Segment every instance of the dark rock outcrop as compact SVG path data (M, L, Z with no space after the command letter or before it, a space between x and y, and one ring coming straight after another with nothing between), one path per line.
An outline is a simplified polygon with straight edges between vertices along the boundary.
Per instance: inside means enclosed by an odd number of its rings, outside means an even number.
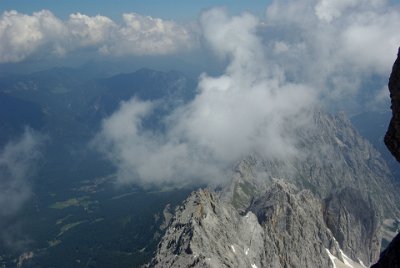
M393 66L391 75L390 76L388 85L390 93L391 100L392 118L389 125L387 132L385 136L384 141L387 147L396 159L400 162L400 47L399 50L398 57Z
M378 263L374 264L371 268L400 268L400 234L398 234L392 241L387 248L383 251L379 260Z
M384 141L387 147L394 157L400 162L400 47L399 49L398 56L393 66L388 85L390 93L391 100L392 118L390 122L389 127L385 136ZM385 268L387 267L396 268L400 267L400 234L398 234L392 241L386 249L381 255L379 261L374 265L370 268Z

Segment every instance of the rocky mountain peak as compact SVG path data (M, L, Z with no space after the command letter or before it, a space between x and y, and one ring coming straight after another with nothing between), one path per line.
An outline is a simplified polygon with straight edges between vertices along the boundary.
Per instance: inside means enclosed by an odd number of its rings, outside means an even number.
M287 161L268 159L264 159L256 155L251 155L237 164L231 182L220 190L201 189L192 193L182 205L178 207L149 267L331 267L335 264L344 267L362 267L375 261L379 255L381 239L381 222L386 217L395 217L397 210L395 189L390 172L377 151L351 127L350 122L342 116L334 117L318 110L314 115L314 127L299 130L301 155Z

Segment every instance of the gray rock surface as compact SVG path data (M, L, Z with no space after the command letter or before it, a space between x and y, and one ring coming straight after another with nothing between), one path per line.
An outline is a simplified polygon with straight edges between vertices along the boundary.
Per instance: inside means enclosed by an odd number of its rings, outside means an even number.
M393 178L388 168L378 152L352 128L350 122L341 115L334 117L320 111L313 114L314 126L297 130L301 141L298 145L299 154L292 158L282 161L271 159L266 160L256 155L252 155L238 163L231 182L223 187L221 191L201 190L194 192L177 211L149 267L333 267L327 249L333 258L344 261L344 257L341 250L354 261L360 260L367 265L376 261L380 250L380 233L381 223L384 218L395 218L399 216L397 188L393 183Z
M223 203L216 194L207 190L199 190L195 192L177 209L175 217L160 244L156 255L149 267L333 267L325 249L338 254L339 248L333 236L325 224L321 212L323 204L307 190L299 191L294 186L283 181L275 181L266 191L262 197L254 201L245 215L241 216L231 204Z
M356 256L365 263L368 263L378 259L380 250L380 228L379 217L374 209L364 200L360 197L362 196L358 190L351 188L345 188L335 193L325 200L324 218L327 225L341 246L342 250L350 256Z

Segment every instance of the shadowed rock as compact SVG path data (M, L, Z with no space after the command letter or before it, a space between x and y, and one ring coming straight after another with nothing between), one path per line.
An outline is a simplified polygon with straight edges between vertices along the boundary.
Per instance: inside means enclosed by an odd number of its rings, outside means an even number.
M384 141L387 147L396 159L400 162L400 47L399 49L398 56L393 66L388 85L390 93L391 100L392 118L389 125ZM378 262L370 268L384 268L388 267L393 268L400 268L400 234L398 234L392 241L384 252L382 252L381 256Z
M390 76L388 85L390 93L391 100L392 118L389 125L387 132L385 136L384 141L386 145L389 150L398 161L400 161L400 56L400 48L399 50L398 57L393 65L392 72Z

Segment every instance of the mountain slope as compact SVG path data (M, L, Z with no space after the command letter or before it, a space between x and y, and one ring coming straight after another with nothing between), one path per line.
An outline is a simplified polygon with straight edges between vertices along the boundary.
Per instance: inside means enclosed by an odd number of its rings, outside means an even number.
M396 187L393 183L393 177L378 152L354 130L348 120L341 116L333 117L320 111L314 113L314 127L299 130L298 134L302 141L298 145L301 153L294 158L283 161L264 160L254 155L240 162L230 183L217 192L200 190L191 195L178 210L150 266L167 267L327 267L332 265L332 261L347 263L352 262L353 267L372 263L378 258L381 240L381 222L386 218L396 218L398 214ZM255 234L248 234L249 230L254 230ZM252 251L246 251L250 246L250 239Z

